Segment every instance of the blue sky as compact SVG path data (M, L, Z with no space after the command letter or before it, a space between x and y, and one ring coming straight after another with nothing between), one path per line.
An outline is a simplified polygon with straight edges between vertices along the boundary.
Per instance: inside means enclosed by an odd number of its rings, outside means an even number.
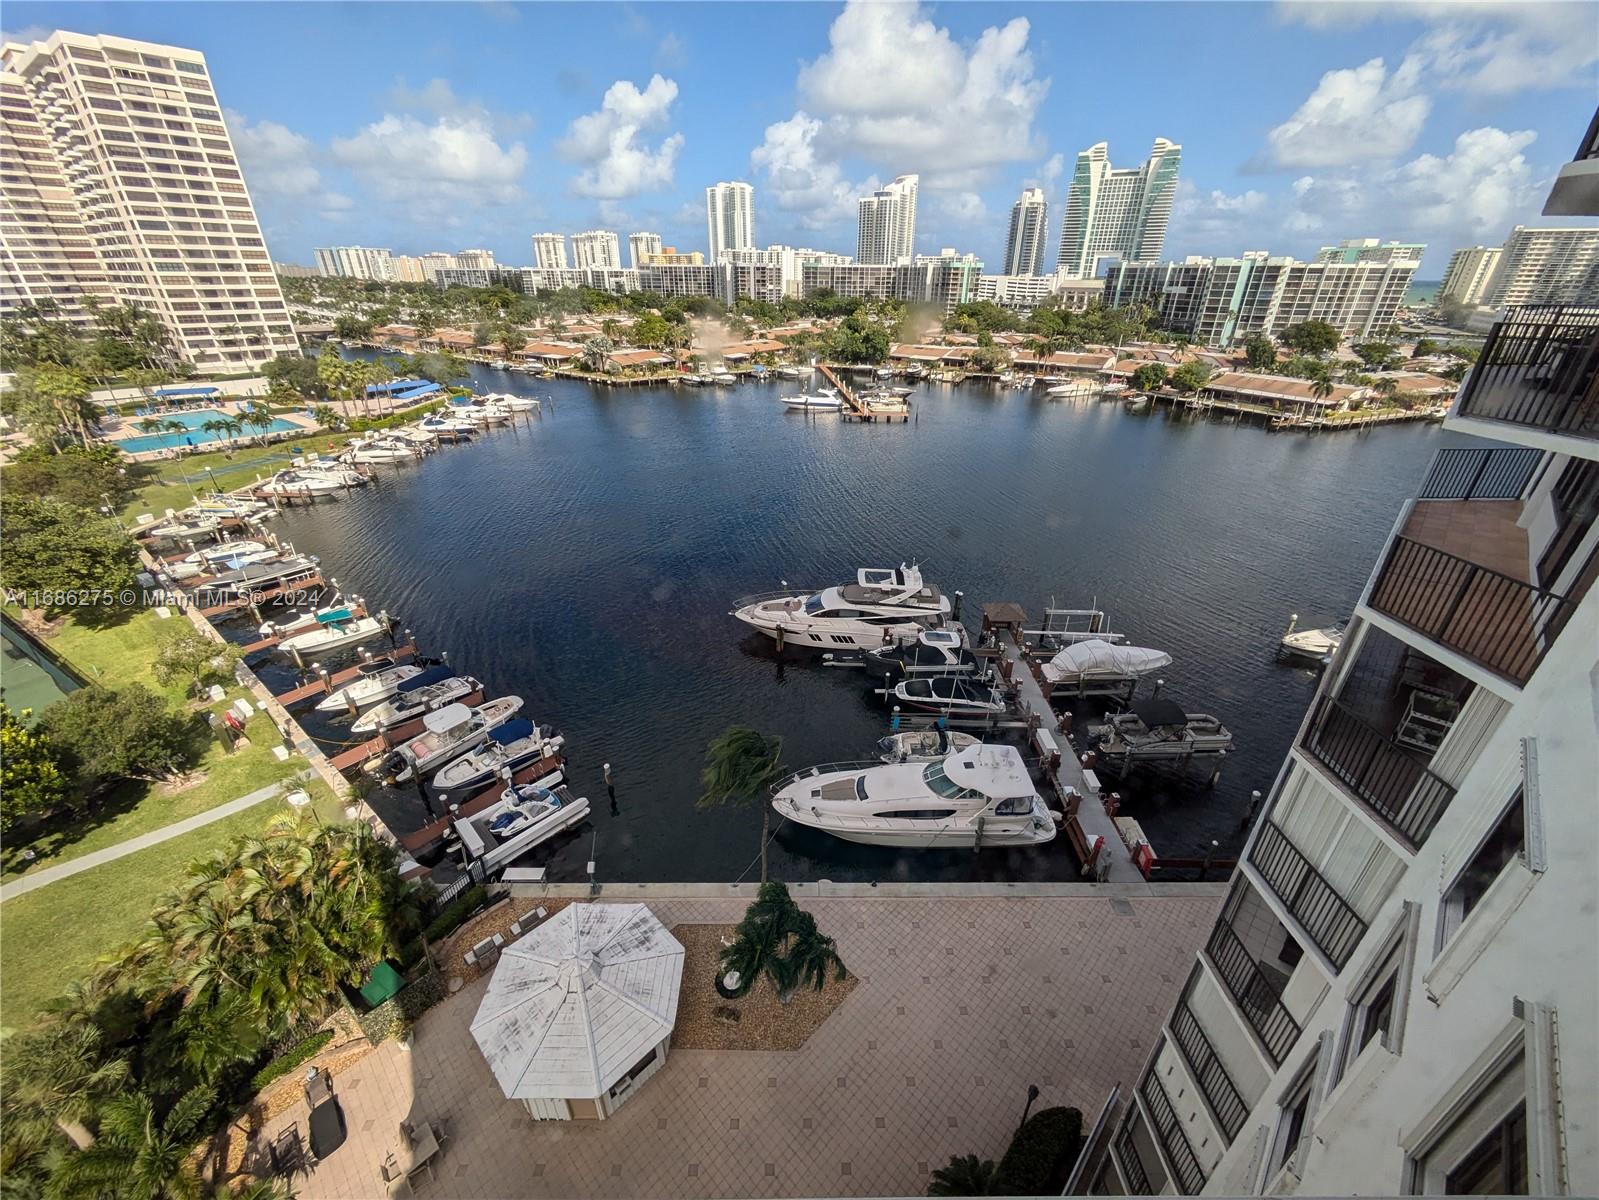
M1423 277L1437 277L1456 245L1500 241L1513 223L1536 223L1549 179L1573 151L1595 105L1599 4L1396 3L846 4L36 3L14 0L4 10L6 36L36 37L55 27L191 46L206 53L276 259L309 263L314 245L357 242L409 253L488 246L506 263L527 263L535 230L650 229L683 248L704 248L703 186L720 179L747 179L756 186L756 239L853 251L855 195L906 170L922 173L918 250L951 246L999 261L1011 202L1024 184L1045 185L1058 240L1064 182L1076 151L1104 139L1114 165L1134 165L1159 135L1183 144L1182 186L1166 244L1168 256L1261 249L1303 255L1337 238L1367 236L1428 242Z

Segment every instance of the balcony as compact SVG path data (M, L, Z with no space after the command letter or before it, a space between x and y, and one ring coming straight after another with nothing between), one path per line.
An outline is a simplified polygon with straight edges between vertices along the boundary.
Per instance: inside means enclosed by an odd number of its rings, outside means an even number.
M1174 1011L1170 1023L1173 1044L1177 1047L1198 1084L1228 1141L1235 1139L1247 1117L1249 1109L1194 1014L1183 999Z
M1550 305L1513 308L1491 331L1479 357L1464 383L1455 409L1458 416L1506 423L1558 435L1588 438L1599 438L1599 307Z
M1152 1124L1175 1174L1175 1183L1182 1194L1195 1195L1204 1187L1206 1177L1172 1107L1163 1085L1154 1073L1150 1071L1145 1077L1140 1089L1151 1119Z
M1302 1031L1280 999L1289 974L1257 958L1244 944L1228 919L1217 922L1206 947L1207 954L1218 976L1266 1051L1273 1064L1279 1066Z
M1367 924L1269 817L1261 825L1249 857L1256 870L1322 952L1337 968L1342 969L1366 932Z
M1115 1154L1128 1188L1128 1194L1134 1196L1151 1196L1156 1194L1151 1188L1149 1179L1130 1129L1123 1132L1115 1143Z

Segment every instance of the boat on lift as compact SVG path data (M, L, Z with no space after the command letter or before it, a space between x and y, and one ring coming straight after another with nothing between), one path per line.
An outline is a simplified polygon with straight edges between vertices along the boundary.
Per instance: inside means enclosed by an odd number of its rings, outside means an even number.
M506 695L474 708L456 703L423 716L424 732L368 762L365 770L388 784L405 782L413 778L429 776L450 762L480 746L490 732L514 717L524 701L519 697Z
M580 823L589 813L588 798L572 796L559 770L532 783L508 788L498 801L475 814L456 820L454 829L471 861L490 873L503 868L558 833Z
M271 590L284 588L315 578L318 572L317 560L309 556L295 555L257 563L251 563L201 581L199 587L214 603L217 598L236 598L254 595Z
M398 684L392 698L368 710L352 723L350 732L361 735L379 732L462 700L481 689L481 682L471 676L456 676L452 668L442 665L429 669Z
M891 693L892 702L906 707L953 716L984 716L1002 714L1007 706L998 691L990 686L959 675L933 675L908 678L895 685Z
M1136 760L1183 758L1196 754L1213 754L1232 750L1233 740L1230 731L1213 715L1188 712L1173 701L1159 696L1134 704L1127 712L1109 715L1104 724L1090 728L1089 735L1097 741L1097 752L1107 759Z
M952 751L963 750L976 744L979 739L972 735L941 729L927 729L902 732L884 737L877 742L881 760L886 763L923 762L946 758Z
M774 811L789 821L859 844L922 849L1035 846L1050 842L1057 834L1056 820L1035 788L1021 755L1014 746L974 743L933 761L877 762L834 764L802 770L778 786L772 802Z
M477 788L490 782L502 772L513 773L543 757L557 753L565 739L549 725L542 726L521 717L506 722L490 732L487 739L481 746L442 768L434 778L435 787L450 791Z
M1088 639L1068 644L1041 667L1040 673L1047 684L1069 687L1121 683L1138 679L1172 664L1171 655L1159 650L1116 643L1099 639Z
M730 615L775 640L781 634L785 644L835 651L872 649L898 638L913 638L929 628L943 628L952 613L951 601L934 586L925 582L919 566L902 564L899 568L858 570L855 582L808 593L803 591L782 591L740 599Z
M422 674L426 668L416 663L396 663L393 658L384 657L362 664L358 669L357 677L323 697L314 708L321 712L337 712L363 708L386 700L395 694L401 684Z
M878 679L886 675L892 680L921 675L970 675L980 672L981 664L968 647L965 627L957 624L941 629L922 631L914 640L864 650L863 656L868 672Z

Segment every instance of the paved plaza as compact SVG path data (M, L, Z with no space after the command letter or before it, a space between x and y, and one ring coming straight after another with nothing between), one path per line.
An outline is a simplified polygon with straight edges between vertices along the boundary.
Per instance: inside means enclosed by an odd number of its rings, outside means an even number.
M1114 1084L1133 1084L1220 902L1221 888L1209 884L1172 896L805 899L861 985L798 1052L672 1050L666 1066L605 1122L535 1122L496 1085L468 1029L488 981L480 978L423 1017L409 1047L390 1041L334 1079L349 1131L348 1142L294 1187L301 1198L385 1196L379 1165L400 1143L400 1121L445 1123L450 1136L432 1178L416 1176L419 1197L561 1197L896 1196L924 1194L930 1171L957 1153L999 1158L1021 1115L1029 1083L1042 1089L1037 1106L1076 1105L1091 1124ZM737 921L745 902L718 898L650 901L664 925ZM267 1137L308 1116L303 1102L268 1125Z

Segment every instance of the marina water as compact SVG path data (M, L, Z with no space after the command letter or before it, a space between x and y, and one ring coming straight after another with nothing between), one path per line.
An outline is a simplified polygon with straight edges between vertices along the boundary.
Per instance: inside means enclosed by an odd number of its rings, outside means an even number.
M975 630L982 601L1015 600L1036 617L1046 605L1105 608L1115 631L1173 655L1163 695L1223 719L1237 739L1215 787L1198 761L1187 773L1141 769L1120 789L1161 855L1235 854L1252 789L1268 790L1317 683L1313 672L1273 660L1290 613L1317 625L1347 616L1401 506L1440 447L1467 440L1421 423L1339 434L1286 433L1105 402L1064 402L984 385L920 387L910 425L860 425L784 412L776 397L796 384L748 383L729 388L599 387L474 368L475 389L541 396L544 414L401 468L380 467L378 486L278 518L277 533L322 558L325 571L414 631L422 649L483 680L487 695L523 695L526 715L564 732L573 792L592 799L591 822L535 850L527 865L548 865L551 879L580 880L592 849L599 881L723 881L758 878L759 811L695 809L706 742L734 722L782 735L789 767L870 757L890 718L860 669L828 668L794 653L780 666L769 643L728 616L734 598L791 584L815 588L852 579L857 568L920 559L930 581L965 594L965 622ZM785 880L1038 880L1076 877L1065 838L1031 851L917 852L855 846L789 825L771 844L771 874ZM426 820L413 792L390 799L417 807L410 829ZM617 802L610 806L601 771L611 763Z

